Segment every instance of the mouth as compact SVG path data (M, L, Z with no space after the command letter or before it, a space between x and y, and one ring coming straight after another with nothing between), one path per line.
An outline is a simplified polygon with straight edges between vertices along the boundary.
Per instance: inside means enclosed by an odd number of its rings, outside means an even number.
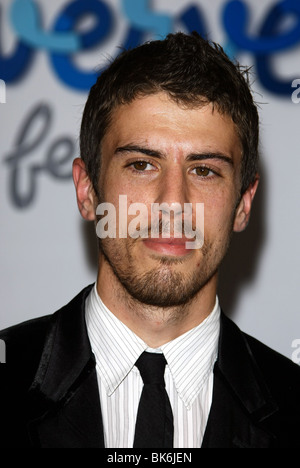
M171 237L169 238L149 238L143 239L143 243L145 247L153 251L160 253L164 255L177 256L182 256L190 254L194 250L186 248L186 243L192 239L182 238L175 238Z

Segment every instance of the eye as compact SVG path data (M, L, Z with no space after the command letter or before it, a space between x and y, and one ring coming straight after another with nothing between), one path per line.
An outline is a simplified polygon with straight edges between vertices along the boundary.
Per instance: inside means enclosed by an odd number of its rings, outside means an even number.
M215 175L215 172L211 169L209 167L203 166L198 166L191 170L197 175L197 176L205 178L211 177Z
M136 161L130 164L130 166L134 168L134 170L141 172L146 171L152 170L153 168L152 164L146 161Z

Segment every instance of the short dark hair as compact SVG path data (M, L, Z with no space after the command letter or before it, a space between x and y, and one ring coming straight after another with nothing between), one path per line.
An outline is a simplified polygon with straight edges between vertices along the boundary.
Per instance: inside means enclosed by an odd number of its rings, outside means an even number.
M254 182L258 163L258 148L259 122L257 108L254 102L249 83L249 71L232 62L225 53L220 45L205 39L195 32L189 35L180 32L168 35L164 40L157 40L145 43L131 50L124 50L98 78L95 84L91 89L84 110L80 134L80 152L97 195L98 189L101 160L101 141L111 121L112 112L117 106L130 103L136 98L164 91L174 100L189 106L212 103L217 110L230 116L235 124L241 142L243 153L242 159L241 194Z

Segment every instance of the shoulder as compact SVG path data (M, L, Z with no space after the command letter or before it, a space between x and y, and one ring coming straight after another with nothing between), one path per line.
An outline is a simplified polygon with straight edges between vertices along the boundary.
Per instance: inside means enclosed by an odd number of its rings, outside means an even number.
M234 350L234 355L237 359L238 352L245 348L246 354L251 357L252 361L264 378L268 378L270 381L279 379L281 381L287 378L295 378L299 383L300 375L300 366L295 363L290 359L284 356L252 336L240 330L236 324L223 313L221 314L221 330L226 337L225 344ZM229 356L233 357L233 353ZM245 356L244 352L241 356Z
M253 356L253 360L256 364L258 371L265 383L266 388L272 400L276 403L278 410L269 421L264 422L266 428L271 432L276 432L282 447L293 447L298 446L300 434L299 426L300 416L300 366L293 362L291 360L270 348L256 339L247 335L244 335L246 341Z
M296 408L300 418L300 366L255 338L241 331L238 326L222 313L221 324L220 354L219 357L220 364L225 374L235 377L236 380L243 378L243 385L250 387L253 380L257 381L264 394L271 396L280 408ZM251 376L246 382L247 377Z
M52 315L49 315L29 320L10 327L0 331L0 337L5 343L6 347L6 351L11 359L18 353L20 355L28 352L33 348L31 347L38 348L44 341L45 335Z
M269 385L274 389L275 393L279 394L284 391L286 397L289 392L295 391L295 396L300 394L300 366L295 363L290 359L284 356L278 352L272 349L258 340L247 334L243 333L246 342L262 375Z
M297 428L300 417L300 402L299 398L300 392L300 366L295 363L290 359L271 348L255 338L245 333L241 332L249 352L250 356L251 354L254 371L261 383L264 382L265 390L276 404L279 410L278 414L281 422L279 426L283 427L287 425ZM296 433L299 434L299 428Z
M258 426L274 435L280 447L296 447L299 442L300 398L300 367L291 360L272 349L260 341L240 330L238 326L223 314L221 318L221 330L218 366L229 387L240 400Z
M4 341L5 351L5 363L2 370L6 372L10 377L11 381L17 380L20 387L29 387L38 366L44 345L45 339L51 318L51 316L45 316L24 322L0 331L0 339Z
M79 308L84 301L92 286L88 286L82 290L79 294L66 305L52 314L36 318L23 322L0 331L0 339L5 343L5 367L12 370L12 374L17 374L20 382L24 376L24 381L29 382L30 378L33 378L39 364L41 356L47 343L47 338L61 319L62 316L65 317L66 327L72 328L72 317L75 309Z

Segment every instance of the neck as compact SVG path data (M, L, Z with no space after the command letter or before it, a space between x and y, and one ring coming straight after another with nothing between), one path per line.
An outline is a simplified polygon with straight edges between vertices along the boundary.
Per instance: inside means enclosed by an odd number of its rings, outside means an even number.
M113 314L146 343L150 347L157 348L185 333L199 324L206 319L213 309L216 301L217 275L216 273L189 302L184 304L170 307L158 307L145 304L132 297L118 280L109 266L105 263L100 265L97 280L97 290L99 295L106 306Z

